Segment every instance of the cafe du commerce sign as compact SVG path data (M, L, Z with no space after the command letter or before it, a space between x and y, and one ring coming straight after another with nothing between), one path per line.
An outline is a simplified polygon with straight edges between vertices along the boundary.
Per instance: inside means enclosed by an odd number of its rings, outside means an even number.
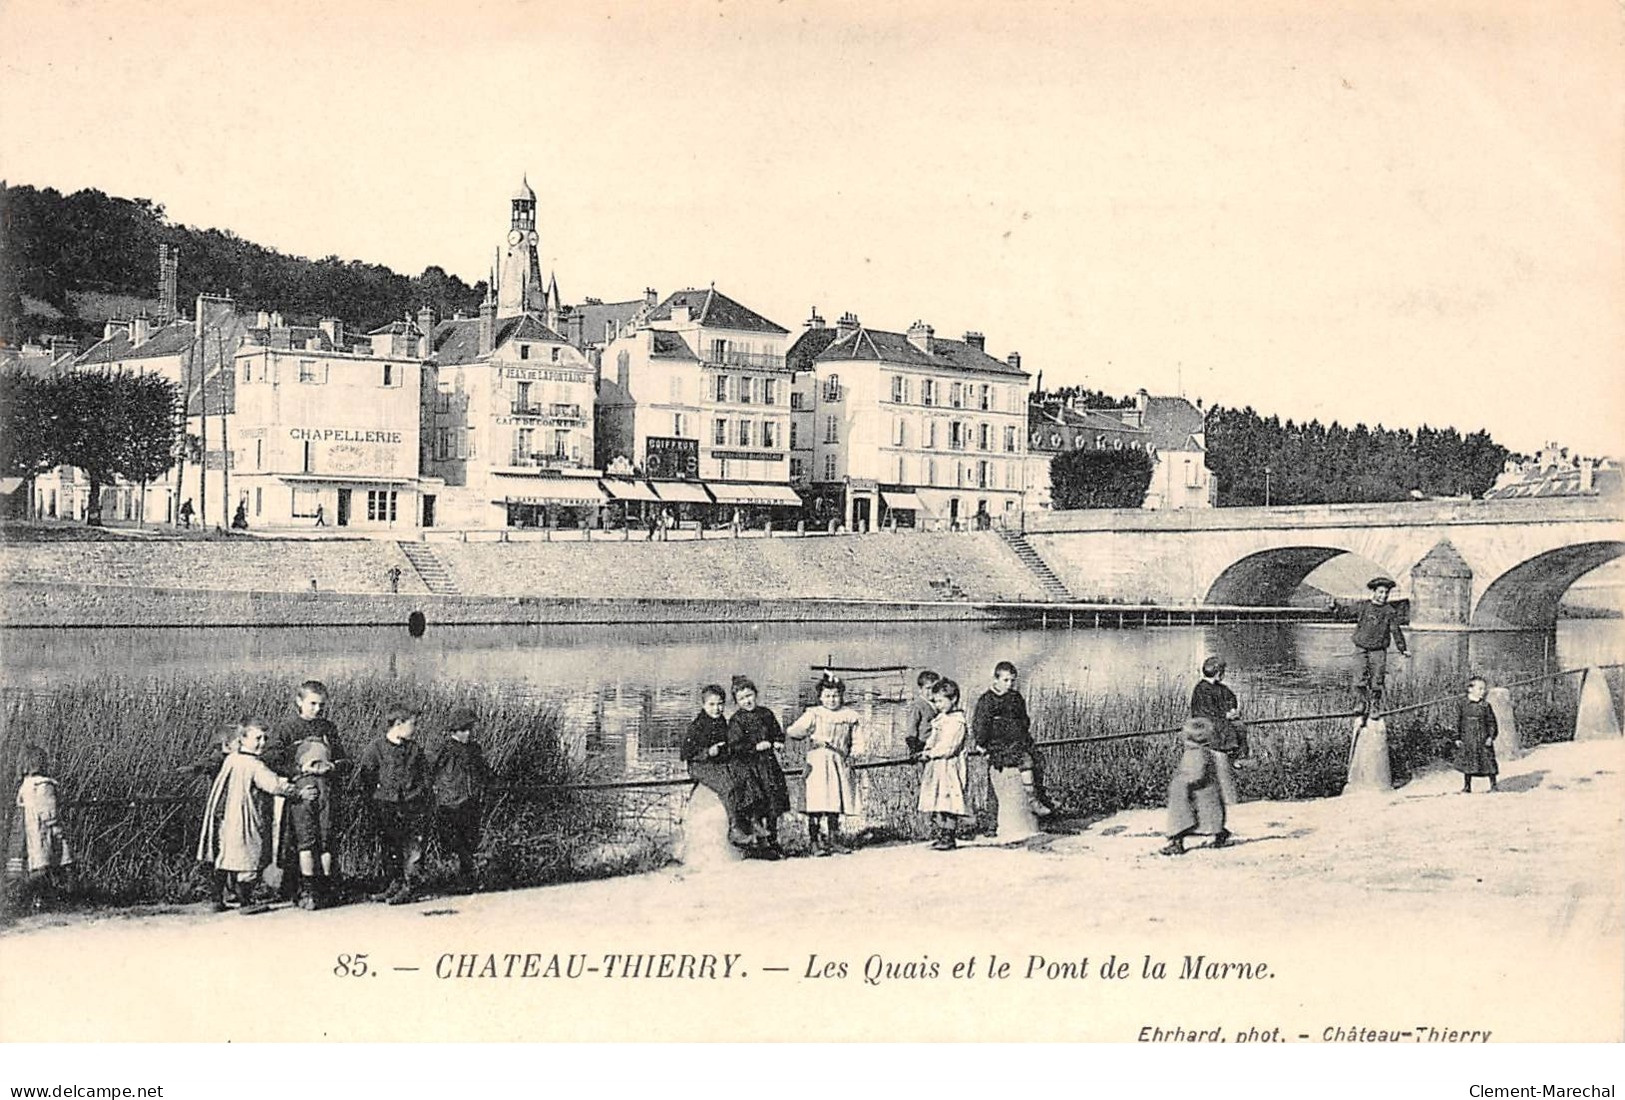
M645 467L647 477L659 479L697 479L699 466L698 440L669 437L649 437L646 442Z

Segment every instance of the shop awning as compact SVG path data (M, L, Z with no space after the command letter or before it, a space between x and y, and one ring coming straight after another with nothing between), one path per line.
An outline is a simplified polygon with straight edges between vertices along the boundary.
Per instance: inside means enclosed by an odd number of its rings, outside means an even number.
M803 503L802 499L793 488L782 485L760 485L755 487L759 503L767 504L793 506L800 507Z
M916 495L908 492L888 491L881 492L882 501L888 509L897 510L904 510L923 511L924 507Z
M689 503L710 504L711 499L702 485L692 482L649 482L661 502L673 503Z
M656 502L661 500L645 482L636 480L606 478L601 481L601 485L612 499L626 501Z
M758 499L751 485L717 483L706 483L706 487L718 504L755 504Z
M505 497L501 503L542 504L600 504L606 499L603 491L595 480L567 478L554 479L534 479L525 484L515 486L516 493Z
M377 477L363 475L345 474L278 474L278 479L286 483L306 483L345 486L408 486L417 484L417 478Z

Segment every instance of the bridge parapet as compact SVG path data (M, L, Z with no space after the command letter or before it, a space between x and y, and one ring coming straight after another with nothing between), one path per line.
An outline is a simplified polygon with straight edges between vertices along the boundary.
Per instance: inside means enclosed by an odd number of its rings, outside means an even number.
M1120 509L1073 510L1030 513L1024 518L1028 533L1123 531L1192 531L1445 526L1616 521L1625 518L1625 498L1593 494L1560 497L1484 500L1434 500L1373 503L1166 510Z

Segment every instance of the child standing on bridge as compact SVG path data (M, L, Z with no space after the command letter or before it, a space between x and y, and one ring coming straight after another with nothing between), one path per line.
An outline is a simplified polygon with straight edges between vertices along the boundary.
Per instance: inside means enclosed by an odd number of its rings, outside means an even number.
M848 854L852 850L839 839L839 819L842 814L854 814L857 809L856 789L850 757L855 731L862 721L857 713L845 705L843 681L827 674L818 684L819 705L809 708L785 731L790 738L810 740L806 761L805 811L808 819L809 841L813 855L823 857L833 853Z
M1361 661L1361 667L1358 685L1362 695L1362 711L1368 716L1380 706L1385 685L1387 653L1391 638L1399 653L1408 657L1408 650L1397 609L1388 602L1396 583L1383 575L1369 580L1370 601L1361 608L1353 640Z

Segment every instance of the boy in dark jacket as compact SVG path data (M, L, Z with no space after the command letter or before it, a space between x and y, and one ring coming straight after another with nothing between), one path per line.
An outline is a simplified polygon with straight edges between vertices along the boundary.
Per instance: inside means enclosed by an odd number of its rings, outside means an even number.
M360 756L354 784L358 794L372 808L383 842L383 857L389 885L371 897L391 905L410 903L415 897L432 792L431 779L425 754L414 739L416 711L397 703L385 711L386 732L369 744Z
M995 667L992 685L977 701L971 724L971 732L976 745L987 753L991 767L999 770L1018 768L1035 816L1043 817L1054 812L1041 788L1042 765L1031 734L1031 724L1024 698L1015 686L1018 674L1016 667L1010 661L1001 661Z
M1396 582L1386 577L1377 577L1369 581L1370 601L1361 607L1353 640L1361 661L1359 685L1364 701L1364 710L1368 714L1380 706L1385 684L1387 652L1391 638L1399 653L1408 657L1408 651L1397 608L1387 602Z
M490 784L490 774L480 745L470 740L478 717L470 708L460 708L452 713L448 721L447 739L432 761L436 833L443 850L456 858L458 866L457 893L468 893L476 889L475 854L479 846L484 795Z

